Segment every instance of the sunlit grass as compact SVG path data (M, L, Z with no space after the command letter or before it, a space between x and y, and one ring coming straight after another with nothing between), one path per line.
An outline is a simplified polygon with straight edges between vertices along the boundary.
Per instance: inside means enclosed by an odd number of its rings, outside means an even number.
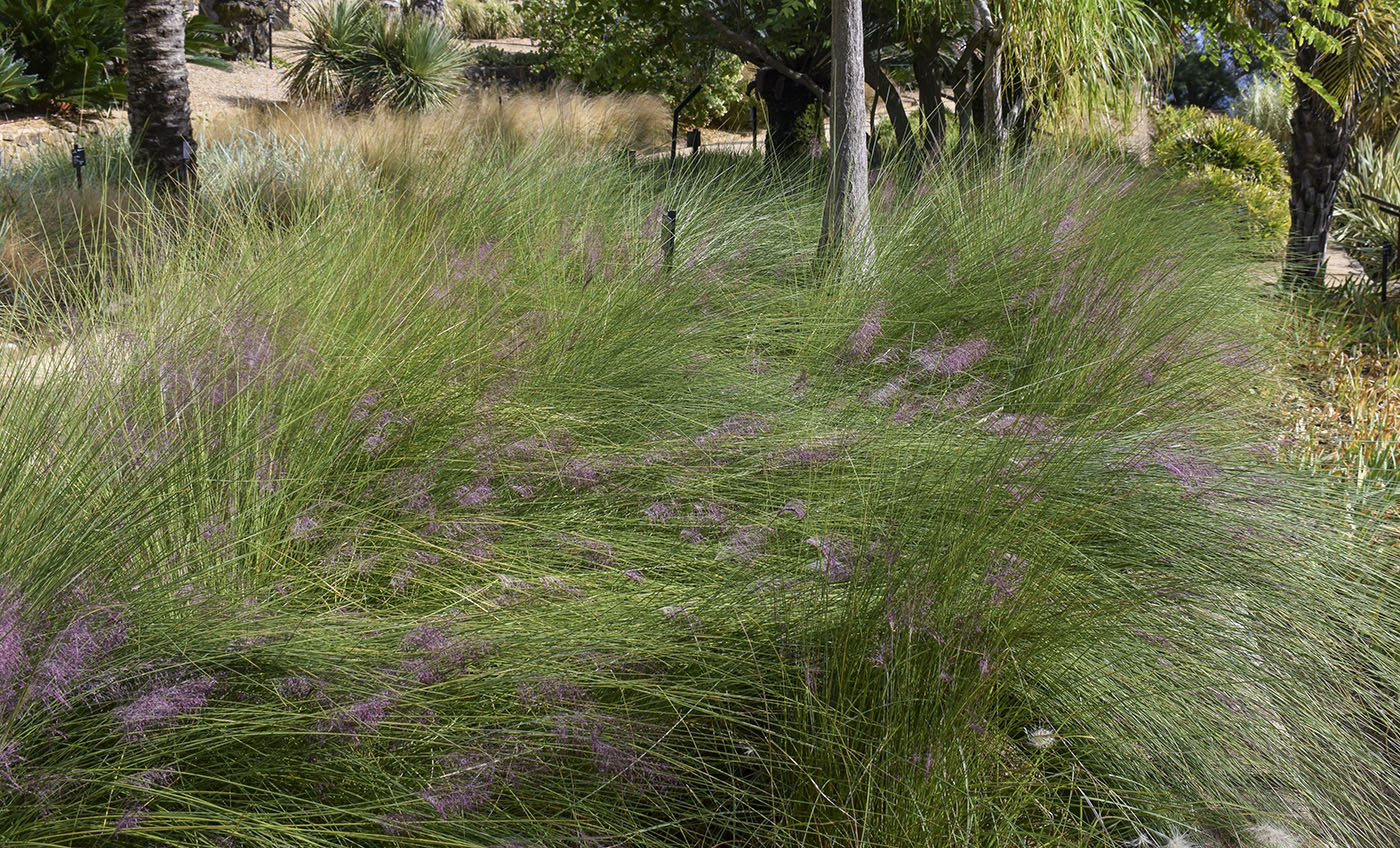
M1137 171L1055 155L993 164L951 161L917 182L876 185L877 275L854 289L816 263L822 175L772 172L761 160L695 157L677 175L565 140L493 133L489 122L376 118L348 124L296 114L205 142L203 189L179 211L110 214L102 248L69 267L71 240L54 239L45 284L82 308L56 328L76 345L37 387L23 363L0 376L0 779L0 842L10 846L148 842L240 845L1104 845L1269 825L1340 844L1380 844L1393 826L1394 559L1366 520L1362 494L1280 467L1265 450L1274 311L1237 280L1253 259L1212 210ZM112 149L97 151L93 193L138 198ZM674 258L662 256L664 210L680 211ZM59 162L29 176L32 199L56 187Z

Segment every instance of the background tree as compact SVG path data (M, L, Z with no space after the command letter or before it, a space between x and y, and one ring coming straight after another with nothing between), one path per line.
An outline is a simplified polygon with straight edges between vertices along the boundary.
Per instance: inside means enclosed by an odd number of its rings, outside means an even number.
M195 148L190 117L188 76L185 49L185 17L180 0L125 0L125 17L128 67L128 108L133 158L153 176L162 180L192 180L195 174ZM187 144L189 153L188 161L184 155Z
M224 28L223 39L237 57L257 58L266 56L271 44L268 23L269 16L274 13L275 7L273 0L200 0L199 7L200 12Z
M874 261L874 247L871 239L868 185L868 167L865 127L865 66L864 31L861 0L834 0L832 20L832 164L824 213L821 249L834 257L859 279L863 279L871 272Z
M409 9L413 12L433 19L440 22L443 18L445 5L444 0L410 0Z
M1291 144L1288 161L1291 183L1289 247L1283 279L1294 286L1317 284L1322 275L1334 208L1357 126L1360 101L1365 90L1384 81L1400 62L1400 10L1393 0L1343 0L1333 8L1322 6L1301 12L1295 21L1304 25L1293 30L1302 33L1295 60L1303 84L1295 85L1295 100L1291 123Z

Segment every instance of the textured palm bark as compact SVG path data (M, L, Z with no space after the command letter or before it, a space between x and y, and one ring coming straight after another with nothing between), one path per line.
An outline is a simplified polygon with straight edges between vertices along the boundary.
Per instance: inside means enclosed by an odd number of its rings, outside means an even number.
M131 143L134 161L157 179L191 181L195 174L195 150L190 118L188 77L184 46L185 26L180 0L125 0L125 15L128 61L128 111L131 128ZM186 143L190 146L188 161L183 156Z
M444 0L410 0L410 10L415 13L438 21L442 21L444 13Z
M265 58L270 44L268 18L277 11L273 0L199 0L200 12L228 30L222 38L235 52L237 58Z
M834 0L832 27L832 171L828 188L820 249L822 253L838 257L847 272L862 280L873 270L874 254L870 222L868 165L864 125L865 109L864 36L861 0Z
M1294 286L1318 285L1322 278L1333 210L1357 123L1356 109L1347 107L1340 118L1332 107L1306 85L1298 84L1291 124L1292 138L1288 163L1291 180L1289 245L1284 270L1284 280ZM1298 51L1299 66L1311 70L1321 57L1313 47L1306 46Z

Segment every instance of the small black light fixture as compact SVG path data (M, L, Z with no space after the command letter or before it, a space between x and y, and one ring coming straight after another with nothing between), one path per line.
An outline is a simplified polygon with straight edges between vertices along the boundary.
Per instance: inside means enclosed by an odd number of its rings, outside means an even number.
M699 128L690 129L686 134L686 143L691 152L694 153L698 151L701 145L701 132Z
M82 190L83 184L83 175L82 171L86 164L86 150L75 141L71 151L71 162L75 172L77 188Z
M758 110L756 105L751 105L749 109L751 128L751 151L757 152L757 132Z

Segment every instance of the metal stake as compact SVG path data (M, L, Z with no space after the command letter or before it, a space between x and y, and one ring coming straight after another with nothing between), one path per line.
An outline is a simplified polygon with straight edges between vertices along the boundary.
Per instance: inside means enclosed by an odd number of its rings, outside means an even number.
M273 36L275 20L275 15L270 13L268 19L268 32L269 36L268 53L268 68L273 70Z
M85 149L75 141L71 151L71 159L72 165L75 171L77 187L80 191L83 187L83 175L82 170L86 163L86 156Z
M1392 256L1393 247L1389 244L1382 245L1382 263L1380 273L1380 293L1382 303L1385 303L1387 299L1388 277Z
M671 269L675 246L677 223L677 210L667 210L665 214L663 233L663 257L665 270L668 276Z
M757 115L758 111L757 106L750 106L751 134L751 151L757 152Z

